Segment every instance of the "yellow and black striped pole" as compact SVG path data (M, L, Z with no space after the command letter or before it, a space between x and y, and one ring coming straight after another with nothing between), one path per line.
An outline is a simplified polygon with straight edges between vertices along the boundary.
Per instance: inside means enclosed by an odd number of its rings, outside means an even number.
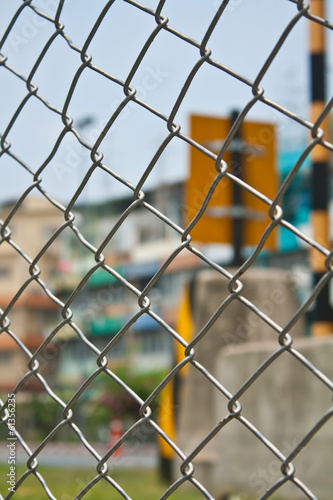
M326 248L330 248L329 233L328 202L328 171L329 153L327 149L318 145L313 149L312 158L312 218L313 236L315 240ZM310 26L310 54L312 123L314 123L325 107L325 27L311 19ZM332 310L330 306L328 285L321 292L316 301L314 312L311 332L313 336L320 336L333 333ZM315 285L321 278L326 270L324 256L316 250L312 249L310 257L312 271ZM311 13L321 18L325 19L325 0L311 0ZM327 138L327 123L322 123L321 126Z

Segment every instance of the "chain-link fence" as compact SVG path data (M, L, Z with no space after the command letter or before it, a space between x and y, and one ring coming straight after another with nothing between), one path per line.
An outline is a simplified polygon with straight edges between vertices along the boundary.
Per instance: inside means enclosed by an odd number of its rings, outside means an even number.
M296 109L300 92L287 85L284 89L290 102L283 105L271 85L269 74L283 83L280 54L299 57L307 51L294 35L314 24L330 35L333 24L313 14L306 1L254 2L250 9L257 21L252 31L260 34L256 47L252 46L246 23L241 30L237 20L250 10L246 2L233 0L218 2L148 2L144 5L132 0L85 3L63 0L46 2L26 0L22 2L2 2L1 79L5 84L1 92L3 112L1 122L1 180L5 216L1 222L1 276L8 284L1 292L1 347L3 351L23 354L14 382L1 402L1 419L7 451L14 463L15 449L25 456L23 473L10 467L1 498L24 497L24 486L31 475L36 477L48 498L56 498L41 471L42 456L56 436L67 430L96 463L95 473L82 486L76 498L88 497L101 482L107 484L112 495L130 498L120 482L115 481L110 461L120 448L144 427L164 441L180 461L160 498L166 498L189 484L204 498L217 498L218 493L209 481L196 475L195 461L205 454L206 447L219 437L222 448L224 430L236 420L279 463L278 472L260 498L269 498L287 483L292 483L300 498L317 498L311 487L298 477L293 463L331 418L333 411L331 405L285 453L242 413L242 399L260 377L283 357L295 359L313 377L332 392L333 384L324 365L316 366L293 345L290 329L298 324L327 286L332 275L331 250L284 217L283 200L316 147L331 153L333 145L327 134L323 135L321 125L329 114L333 101L328 99L314 122L309 119L307 108ZM264 243L281 229L302 243L303 253L313 248L325 261L325 269L320 279L287 321L281 324L247 297L242 282L264 254ZM265 204L269 219L260 237L241 265L232 270L220 264L223 259L213 258L208 248L192 242L191 233L200 222L214 193L225 180ZM271 199L230 170L225 156L243 123L256 109L265 120L269 116L292 135L291 139L305 137L307 141ZM211 369L196 359L197 346L210 342L209 332L218 318L227 317L230 306L238 302L267 327L276 347L233 393ZM187 261L192 259L226 282L228 293L220 296L219 305L206 324L194 329L193 338L188 339L183 330L159 313L155 290L172 266L184 255ZM152 408L161 395L187 366L197 373L213 387L226 410L190 451L184 451L176 435L164 429L162 404L158 418ZM149 316L183 356L143 399L114 369L110 357L135 324ZM122 388L137 407L138 417L106 451L97 450L82 429L76 407L102 376ZM173 248L141 287L108 258L112 242L136 213L141 221L155 220L172 235ZM75 312L75 306L93 277L102 272L125 290L136 309L102 347L88 335ZM150 180L165 181L167 169L176 175L185 157L181 150L183 146L197 151L212 164L207 178L208 188L190 221L180 220L149 200ZM76 338L94 359L94 366L74 393L60 394L47 368L55 361L51 355L58 340L66 352L65 331ZM226 109L238 107L239 112L219 146L198 143L190 135L181 113L190 109L186 101L193 95L193 101L212 94L214 115L221 116ZM53 404L57 419L53 428L32 451L26 441L25 426L15 426L14 408L21 394L38 386ZM67 234L91 263L62 294L48 274L59 241ZM15 239L15 227L26 202L36 194L46 203L54 220L52 233L42 236L33 255L29 254L31 242L36 236L30 228L32 214L26 220L24 237ZM61 315L56 324L45 332L42 340L32 342L33 332L23 333L29 325L14 327L12 318L20 305L27 303L30 289L39 297L35 308ZM124 194L120 212L107 218L103 238L97 241L93 222L88 232L84 229L90 213L81 203L93 183L97 201L100 194L106 201L109 190L117 203L117 189ZM247 74L234 68L246 66L244 60L226 65L227 53L247 54L247 44L251 51L251 72ZM6 273L11 257L15 258L14 268L21 271L17 281ZM96 117L98 105L106 118L98 127L91 123ZM49 76L49 88L39 84L40 74ZM223 36L230 23L234 34L233 39ZM104 300L101 296L90 294L88 302ZM269 30L276 32L270 45L266 43ZM5 367L2 377L10 379L10 369ZM223 45L226 53L209 49ZM164 70L163 59L171 61L169 69ZM208 71L208 80L201 80L202 70ZM327 455L308 458L321 462ZM219 463L218 450L212 462ZM38 210L49 214L42 204ZM171 66L178 58L179 66Z

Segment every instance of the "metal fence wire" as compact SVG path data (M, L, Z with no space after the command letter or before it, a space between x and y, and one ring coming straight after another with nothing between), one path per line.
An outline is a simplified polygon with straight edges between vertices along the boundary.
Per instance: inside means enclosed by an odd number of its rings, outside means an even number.
M331 250L286 220L281 205L286 192L315 146L331 153L333 145L320 126L332 108L333 100L328 100L314 124L307 117L307 109L299 114L266 95L262 82L269 73L281 49L300 23L315 24L331 32L333 23L311 13L311 6L303 0L284 0L293 10L273 48L254 78L237 72L215 58L208 45L219 23L233 11L241 11L244 5L241 1L206 2L205 9L210 9L211 20L200 41L193 39L191 34L179 31L168 17L168 0L157 1L154 8L134 1L108 1L98 13L88 35L81 46L76 46L62 21L63 12L70 0L47 2L26 0L22 2L2 2L0 10L17 8L1 37L1 78L9 76L25 85L25 91L19 99L15 92L1 97L12 102L12 114L5 129L1 131L1 164L14 163L30 181L17 198L6 219L1 222L1 247L8 247L29 266L29 275L1 311L1 337L9 337L27 357L24 373L9 397L1 400L1 424L15 435L22 454L26 454L25 471L16 480L15 491L5 491L5 498L19 496L29 475L36 477L48 498L56 498L39 469L40 457L56 434L68 427L96 462L95 475L83 486L76 498L88 497L92 488L100 482L108 483L111 496L116 492L129 500L129 494L115 481L109 461L115 451L143 426L147 426L170 446L180 461L180 466L160 498L166 498L188 483L205 498L211 499L218 494L196 475L195 459L204 454L206 447L236 421L262 445L280 465L277 477L260 498L269 498L287 483L292 483L301 498L317 498L305 483L298 478L294 462L333 416L333 406L320 415L300 441L295 442L287 454L263 434L242 412L242 398L257 380L264 376L266 370L284 356L290 356L303 366L311 376L332 391L333 381L294 347L290 329L300 321L329 281L333 272ZM242 277L256 262L266 240L278 228L283 228L303 242L303 248L314 249L325 259L325 272L287 324L279 324L243 294ZM309 141L272 200L234 175L223 158L234 136L249 112L258 103L284 119L292 121L308 135ZM242 265L232 271L211 258L201 247L192 242L191 231L199 222L211 197L224 178L239 186L266 204L270 220L258 243ZM238 301L269 326L277 347L233 394L196 357L197 343L204 343L217 316L227 315L230 305ZM150 293L172 263L185 251L194 256L228 284L228 293L211 319L188 341L159 314ZM226 403L226 412L201 441L189 453L182 450L176 441L163 430L151 407L162 391L187 364L208 381ZM185 228L145 199L146 181L152 176L164 151L176 141L197 150L215 162L215 175L195 215ZM183 350L183 359L175 365L145 401L111 371L107 356L135 322L144 314L153 318L168 337ZM251 96L242 107L220 150L216 152L194 141L177 121L177 117L203 66L212 68L214 75L226 75L249 90ZM178 244L146 285L140 289L108 263L103 253L120 228L137 208L151 214L178 236ZM108 377L124 388L139 407L139 418L102 456L88 440L75 421L75 405L101 375ZM104 348L100 350L77 324L72 305L92 275L101 269L113 276L137 301L137 311ZM115 127L128 106L143 110L164 126L165 136L134 185L123 176L122 166L104 163L103 150L106 136ZM196 51L196 60L186 76L170 111L166 114L150 104L144 95L138 96L134 81L148 52L165 36L178 41ZM124 77L96 64L89 51L103 25L103 20L120 5L126 4L127 14L138 18L137 26L144 15L155 24L144 40L130 33L138 56ZM96 366L74 394L64 401L40 370L42 355L67 325L96 358ZM115 224L111 222L103 241L96 247L81 230L74 213L76 204L97 171L101 171L129 193L132 198ZM11 397L20 395L28 381L36 378L49 397L61 411L61 418L50 434L32 451L23 436L13 427L10 420ZM88 72L108 84L115 85L122 93L121 99L93 142L87 140L69 113L81 80ZM52 251L52 247L65 231L70 231L94 262L64 301L44 279L39 264ZM32 282L51 301L61 314L61 319L33 352L26 346L19 333L11 329L11 313ZM11 229L24 201L36 192L63 216L63 222L49 238L37 255L27 255L23 242L17 243ZM61 128L43 162L38 165L30 164L31 155L10 142L11 131L31 102L37 102L48 115L52 115ZM69 202L65 205L48 192L44 182L59 147L69 135L90 155L90 166L78 186L73 186ZM6 53L10 38L20 21L32 15L38 24L48 29L48 37L30 69L23 73ZM61 47L61 49L81 58L78 66L57 68L56 75L59 80L66 76L69 83L63 106L58 108L33 81L43 63L54 56L53 46ZM216 113L223 95L223 88L218 88L216 96ZM188 16L196 16L196 2L188 6ZM111 48L122 58L121 45ZM33 116L29 116L31 127L36 127ZM84 104L89 109L89 97Z

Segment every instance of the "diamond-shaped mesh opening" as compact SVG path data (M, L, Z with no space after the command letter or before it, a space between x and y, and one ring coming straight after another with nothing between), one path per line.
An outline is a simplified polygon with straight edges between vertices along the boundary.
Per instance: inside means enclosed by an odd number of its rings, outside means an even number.
M3 47L4 52L10 56L12 62L9 66L27 77L30 73L45 45L54 32L54 25L52 21L48 21L37 15L31 7L27 4L23 9L17 19L4 42ZM28 43L33 39L33 44ZM16 14L13 13L13 20Z

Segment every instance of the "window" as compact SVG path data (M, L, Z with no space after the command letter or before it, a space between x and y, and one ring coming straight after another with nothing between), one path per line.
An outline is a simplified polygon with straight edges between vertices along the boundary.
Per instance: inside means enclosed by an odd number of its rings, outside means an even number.
M8 278L10 275L10 268L5 266L1 266L0 269L0 279Z
M8 365L11 361L13 356L13 352L9 351L0 351L0 365Z
M171 351L172 341L171 343L171 338L166 331L158 330L151 331L147 331L137 332L137 336L139 343L140 347L140 351L144 354L155 353L167 353Z

